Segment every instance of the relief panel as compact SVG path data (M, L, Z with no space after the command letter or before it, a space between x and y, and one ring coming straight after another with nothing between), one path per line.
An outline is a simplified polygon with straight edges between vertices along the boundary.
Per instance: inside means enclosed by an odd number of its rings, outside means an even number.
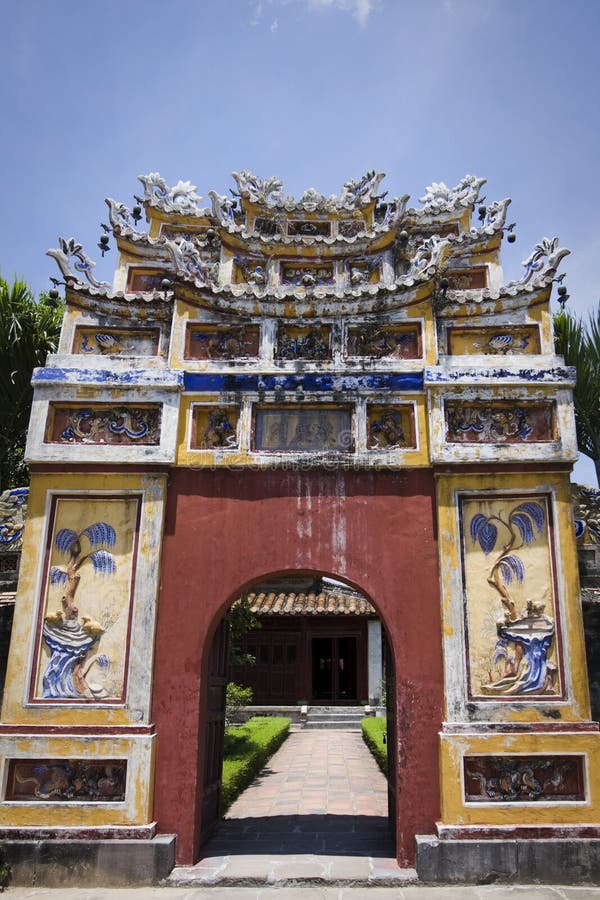
M30 690L30 703L68 703L121 704L125 701L132 604L138 544L140 495L95 495L83 496L53 496L51 506L40 603L40 612Z
M450 327L447 334L448 346L448 354L453 355L491 354L496 355L524 355L537 354L541 353L539 328L535 325L526 325L522 326L458 327Z
M184 358L194 360L226 360L240 358L256 358L259 354L259 343L260 337L259 326L219 327L211 327L189 324L186 331Z
M449 283L449 290L474 290L485 289L488 285L488 269L484 266L461 269L450 269L446 271L445 276Z
M416 448L416 434L414 416L414 409L412 405L368 404L367 409L367 446L369 450L383 450L411 448Z
M296 327L281 326L278 330L276 352L276 358L282 360L294 360L298 359L315 360L325 360L331 358L331 347L330 328L326 326Z
M331 224L329 221L307 220L296 220L290 219L287 223L287 232L289 236L324 237L329 237L331 233Z
M533 700L563 697L560 657L560 629L558 623L548 497L537 496L496 496L462 497L460 502L468 683L469 697L479 699Z
M38 802L57 802L61 801L89 803L123 802L125 798L127 763L125 759L106 760L82 759L10 759L8 763L8 773L5 800L33 803Z
M600 489L577 484L571 484L571 496L574 513L575 535L579 545L588 545L592 546L600 544ZM2 540L0 530L0 541Z
M162 290L162 281L167 275L164 271L153 268L129 268L127 276L127 281L126 292L150 292Z
M363 284L372 283L379 283L381 276L381 257L371 257L364 259L356 259L346 265L346 272L350 285L354 287Z
M92 406L55 404L51 403L49 407L44 443L77 444L137 445L156 446L160 444L161 424L161 406L157 404L124 405L96 404Z
M208 236L207 231L215 232L211 225L197 228L193 228L183 225L180 226L166 223L162 223L160 229L160 236L165 239L179 241L183 240L195 242L205 242Z
M290 261L281 263L280 274L281 284L296 285L308 287L318 285L329 285L334 283L335 273L333 263L300 263Z
M253 436L253 449L258 451L285 452L323 452L328 451L353 452L352 417L352 408L326 406L312 407L305 406L299 407L291 406L255 408Z
M499 755L495 756L465 756L463 760L464 772L464 801L471 803L482 803L581 802L586 800L584 755L521 755L511 756Z
M233 283L236 284L244 283L260 285L266 285L267 279L266 270L267 260L262 257L246 257L236 256L233 265Z
M209 450L224 449L237 449L239 445L239 423L240 411L239 407L229 406L206 406L194 403L192 415L191 449Z
M379 359L387 358L392 359L420 359L422 355L421 327L419 323L411 323L406 325L396 326L382 326L375 324L349 328L348 332L347 355L351 357L371 357Z
M510 444L548 442L556 439L556 424L555 405L551 403L516 403L512 401L474 401L470 402L456 401L448 401L444 404L446 429L446 441L450 443L501 443Z
M77 326L75 330L72 352L76 354L83 354L101 356L119 356L123 357L144 356L156 356L158 352L160 332L158 328L138 329L106 328L83 326Z

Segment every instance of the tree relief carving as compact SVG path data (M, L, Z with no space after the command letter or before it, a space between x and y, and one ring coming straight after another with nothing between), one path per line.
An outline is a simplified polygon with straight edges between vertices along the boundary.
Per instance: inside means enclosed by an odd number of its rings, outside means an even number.
M473 695L504 697L550 696L560 694L560 675L557 659L555 620L546 611L554 612L552 567L548 544L548 522L545 502L527 498L519 501L508 499L479 503L480 511L470 513L478 504L474 501L464 501L463 520L468 527L467 552L465 557L466 609L468 630L471 691ZM493 592L485 601L482 583ZM494 618L501 609L503 613L502 619ZM477 557L477 551L483 554L483 560Z
M126 680L126 664L130 625L133 561L137 547L139 500L137 496L120 496L96 498L91 496L85 499L61 497L53 499L51 518L53 522L49 564L47 572L37 661L34 665L31 702L80 703L123 703Z

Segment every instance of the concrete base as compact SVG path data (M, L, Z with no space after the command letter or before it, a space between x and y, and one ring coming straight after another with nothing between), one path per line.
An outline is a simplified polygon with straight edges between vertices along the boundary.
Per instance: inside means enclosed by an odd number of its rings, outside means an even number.
M175 835L159 835L149 840L114 839L102 840L6 840L2 842L3 860L12 866L11 886L80 887L109 886L136 886L156 884L167 877L175 865Z
M447 884L457 883L468 884L489 884L493 883L600 884L600 839L487 839L440 840L432 835L416 835L416 868L420 882Z

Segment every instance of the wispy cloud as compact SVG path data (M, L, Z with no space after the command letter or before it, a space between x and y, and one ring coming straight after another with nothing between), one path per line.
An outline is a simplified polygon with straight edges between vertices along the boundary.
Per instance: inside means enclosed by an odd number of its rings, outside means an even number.
M381 0L308 0L308 8L312 10L321 11L329 9L335 9L350 14L361 27L365 27L370 15L376 8L380 6Z
M297 4L302 6L310 12L317 13L332 10L351 15L361 28L366 27L370 14L380 7L384 0L253 0L249 4L251 9L249 25L256 26L263 24L267 8L279 7L280 8ZM279 21L275 17L269 27L272 33L279 27Z
M263 4L260 0L258 0L252 4L252 11L250 21L250 26L258 26L261 22L263 15Z

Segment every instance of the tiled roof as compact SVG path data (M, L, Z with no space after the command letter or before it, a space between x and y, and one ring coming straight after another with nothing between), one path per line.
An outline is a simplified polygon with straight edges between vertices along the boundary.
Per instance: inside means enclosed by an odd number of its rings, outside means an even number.
M247 598L251 606L252 612L261 616L284 615L343 615L360 616L375 615L377 610L363 597L357 594L328 591L322 591L318 593L270 592L250 593Z

